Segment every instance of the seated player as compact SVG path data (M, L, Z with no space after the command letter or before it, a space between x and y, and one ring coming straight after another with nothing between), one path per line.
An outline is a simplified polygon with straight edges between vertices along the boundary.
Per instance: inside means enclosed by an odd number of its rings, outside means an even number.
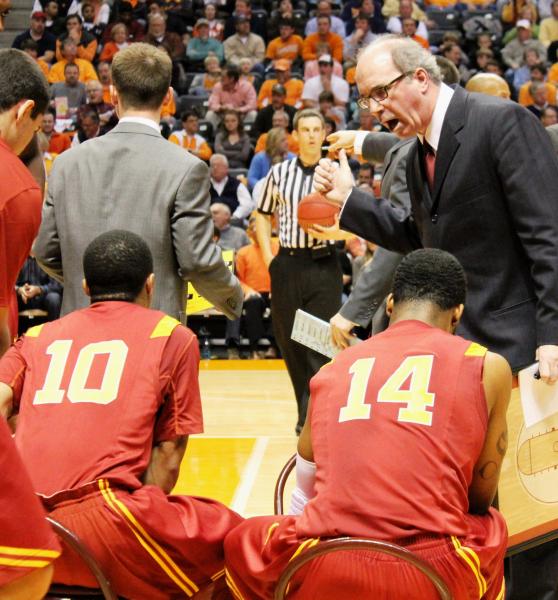
M225 539L226 578L232 592L245 600L272 598L277 579L294 556L321 539L349 535L400 543L432 565L448 585L454 600L503 599L503 560L508 539L504 519L492 506L507 440L506 411L511 390L511 371L504 358L453 334L463 311L466 289L465 273L454 257L440 250L424 249L405 256L396 272L388 305L390 325L386 331L340 353L311 380L311 402L298 445L297 486L292 496L291 515L248 519ZM362 600L433 599L439 597L431 583L410 564L376 554L353 552L326 556L313 563L291 582L289 598L328 600L357 597Z
M118 595L126 598L158 600L191 596L223 574L223 541L227 532L242 521L241 517L221 504L209 499L169 495L177 480L189 434L202 432L202 416L198 382L199 351L195 336L172 317L148 308L154 291L153 261L149 248L139 236L126 231L112 231L98 236L86 249L83 260L85 292L91 297L91 306L51 323L34 327L9 350L0 365L0 411L19 413L15 441L34 485L50 515L67 526L84 540L113 584ZM85 565L71 553L65 553L55 566L54 582L95 587L95 582Z
M45 519L45 513L33 491L33 487L12 439L9 429L0 412L0 600L38 600L43 598L50 584L53 570L52 562L60 555L60 548L55 535Z

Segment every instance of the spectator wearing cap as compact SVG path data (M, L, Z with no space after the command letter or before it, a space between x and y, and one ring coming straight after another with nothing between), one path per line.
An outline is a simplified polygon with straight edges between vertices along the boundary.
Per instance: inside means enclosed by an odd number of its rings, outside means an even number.
M68 37L62 41L60 48L62 58L52 66L49 72L48 79L49 83L63 82L65 78L64 73L65 67L67 63L72 63L77 65L79 69L79 80L84 83L92 79L98 79L96 72L91 62L77 57L78 51L78 47L76 43L73 39Z
M304 84L300 79L292 78L291 73L291 64L289 60L285 59L277 59L274 63L275 78L267 79L261 86L258 96L258 108L261 109L272 104L273 89L279 84L282 88L276 88L275 93L280 94L282 89L287 94L283 100L287 105L297 108L301 108L301 97ZM280 103L276 98L276 106Z
M166 15L159 13L155 13L150 16L148 20L148 31L143 41L157 47L162 47L166 49L173 60L183 59L185 55L185 48L181 36L175 32L167 31L166 19Z
M276 112L281 111L286 113L288 117L288 130L291 131L294 117L297 111L296 107L286 104L286 97L287 93L285 87L281 84L275 83L271 89L271 102L259 110L253 128L253 135L257 138L273 126L273 117Z
M12 47L22 50L22 44L27 40L32 40L36 42L38 46L38 54L37 58L50 64L54 58L56 47L56 39L54 35L46 31L46 24L47 16L45 12L41 11L37 11L32 13L30 21L30 28L22 33L16 36L12 43Z
M130 44L128 40L129 38L127 28L124 23L116 23L111 31L111 40L105 44L99 57L101 61L105 61L111 63L115 55L121 50L129 46Z
M72 14L67 16L65 21L66 31L58 39L56 45L56 57L58 61L63 58L61 50L61 43L67 39L74 41L77 46L77 57L81 59L86 60L92 63L96 55L98 44L96 37L83 29L83 19L77 14Z
M318 59L323 55L331 55L331 49L328 43L319 43L317 46L317 59L306 61L304 65L304 80L306 81L311 78L319 75ZM341 63L334 59L334 63L333 74L339 77L343 78L343 67Z
M319 75L306 81L303 88L302 99L305 108L317 108L320 94L324 91L329 91L333 93L335 106L345 108L349 98L349 84L342 78L333 75L333 58L328 55L324 55L319 58Z
M223 44L218 40L209 36L209 21L204 18L200 18L196 23L194 31L195 35L189 42L186 51L186 55L190 62L196 67L202 68L204 60L210 55L215 55L221 63L224 58L224 53Z
M345 61L356 62L357 55L363 47L367 46L370 43L377 37L370 29L370 24L367 16L361 13L355 19L355 28L353 33L344 39L344 57Z
M556 105L556 100L557 92L556 88L553 84L546 82L547 70L544 64L538 63L530 67L530 80L523 84L519 89L518 102L520 104L527 107L534 103L534 98L531 92L531 88L534 83L543 85L547 91L547 100L552 105Z
M238 65L241 58L250 58L253 69L263 73L264 68L263 64L265 57L265 43L262 37L250 31L250 21L247 17L240 15L235 18L236 33L224 41L224 52L227 63L234 65Z
M266 59L272 61L276 61L281 59L293 62L302 56L303 39L299 35L295 34L294 24L291 19L282 19L279 23L279 36L271 40L267 46L266 55Z
M331 31L340 36L343 40L346 36L346 30L345 25L342 19L334 15L333 16L332 3L328 0L320 0L317 4L316 16L310 19L307 24L305 30L305 35L308 36L318 31L318 25L317 21L319 16L329 16L331 20Z
M141 22L134 18L132 3L125 1L120 1L116 7L116 17L114 22L108 24L103 33L103 42L107 42L111 40L111 31L114 26L119 23L126 25L128 33L128 40L130 43L142 41L145 35L145 29Z
M523 65L525 52L529 48L534 48L539 56L539 62L544 62L546 58L546 47L539 41L532 38L531 24L527 19L523 19L516 22L517 32L517 37L506 44L502 52L502 58L504 62L510 69L514 70L519 68Z
M183 129L172 133L169 138L170 142L180 146L195 156L207 162L213 154L211 149L206 139L199 135L199 120L197 114L193 111L186 111L181 116L181 120Z
M285 130L287 147L288 151L296 155L299 153L299 144L297 139L292 135L291 130L292 129L289 115L287 114L285 110L278 110L273 113L272 122L272 128L280 128ZM266 131L258 136L254 152L257 153L265 150L268 136L268 132Z
M326 43L330 46L333 58L341 63L343 59L343 38L331 31L331 17L325 15L321 15L317 17L318 28L317 32L311 34L306 37L303 43L303 49L302 54L305 61L318 59L317 50L318 43Z
M241 81L239 69L234 66L230 65L223 69L221 81L214 86L209 99L209 109L206 115L206 120L210 121L215 128L220 124L222 114L226 110L237 110L243 117L245 122L253 122L256 117L256 111L257 107L256 94L254 87L246 81Z

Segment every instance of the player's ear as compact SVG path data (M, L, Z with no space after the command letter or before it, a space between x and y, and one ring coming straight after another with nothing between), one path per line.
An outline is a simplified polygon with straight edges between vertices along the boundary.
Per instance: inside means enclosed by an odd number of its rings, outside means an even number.
M89 297L91 296L90 289L85 278L83 279L82 280L82 288L85 294Z
M155 277L154 273L151 273L146 280L145 287L145 289L149 298L153 296L155 284Z
M394 303L393 294L389 293L386 300L386 313L388 317L391 317L394 307Z
M454 332L462 316L464 309L464 304L460 304L459 306L453 309L452 314L452 319L451 323L452 327L452 329Z
M34 101L29 99L24 101L18 106L16 114L16 121L19 125L23 121L25 117L31 118L31 114L35 105Z

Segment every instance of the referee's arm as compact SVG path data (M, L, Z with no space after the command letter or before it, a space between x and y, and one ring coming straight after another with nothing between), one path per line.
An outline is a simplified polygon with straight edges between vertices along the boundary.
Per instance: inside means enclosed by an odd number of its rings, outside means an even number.
M277 191L273 176L273 167L266 178L262 194L258 203L258 211L256 217L256 235L262 254L266 266L268 267L273 258L271 243L272 227L272 216L276 205Z

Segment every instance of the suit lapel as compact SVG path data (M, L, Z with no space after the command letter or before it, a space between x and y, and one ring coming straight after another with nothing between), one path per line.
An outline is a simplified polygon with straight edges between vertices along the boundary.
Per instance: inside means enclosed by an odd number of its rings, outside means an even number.
M434 186L432 196L432 213L436 212L439 202L441 189L455 155L460 145L459 137L459 133L464 126L467 94L458 87L455 91L445 116L440 137L436 159Z

